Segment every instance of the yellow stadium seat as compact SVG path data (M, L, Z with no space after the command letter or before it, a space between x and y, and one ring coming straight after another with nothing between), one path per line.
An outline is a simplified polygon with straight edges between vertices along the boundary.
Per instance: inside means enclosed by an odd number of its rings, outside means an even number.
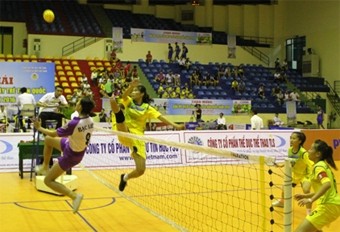
M105 61L104 66L109 67L111 67L111 63L110 62L106 62Z
M95 66L95 65L93 61L89 61L88 64L90 66Z
M5 55L4 54L0 54L0 58L5 58Z
M30 62L30 60L28 59L24 59L23 62Z
M37 59L37 56L33 54L29 57L32 59Z
M5 61L10 62L14 62L14 60L12 59L8 59Z
M29 57L29 55L25 54L24 55L23 53L22 58L28 59Z
M63 71L58 71L58 76L65 76L65 72Z
M79 86L77 82L71 82L71 87L74 88L79 88Z
M68 71L66 70L72 70L71 66L67 65L68 66L64 66L64 70Z
M7 54L6 56L7 60L9 58L13 58L13 55L11 54Z
M68 95L66 94L72 94L72 90L69 88L65 88L64 90L64 94Z
M64 65L70 65L70 64L68 60L63 60L62 63Z
M73 66L73 70L77 71L80 70L80 67L76 65L77 66Z
M71 62L72 67L73 66L78 65L78 62L74 60L72 61Z
M63 70L63 67L60 65L56 65L56 70L59 70L57 71L62 70Z
M101 61L97 61L96 64L97 67L102 67L103 65Z
M38 62L38 60L36 59L31 59L30 63L31 62Z
M73 76L69 76L69 82L77 82L76 78Z
M64 76L60 76L59 79L60 82L67 82L67 78Z
M74 76L74 75L73 71L67 71L66 75L67 73L67 76Z
M77 80L80 84L82 81L82 76L78 76L77 79Z
M93 66L89 68L91 69L90 70L91 72L97 69L97 68Z
M65 88L69 88L70 86L68 82L61 82L61 86Z
M55 81L58 81L58 77L55 76Z
M61 65L61 62L59 60L55 60L54 63L57 65Z
M74 74L78 77L78 76L82 76L83 75L82 72L78 71Z

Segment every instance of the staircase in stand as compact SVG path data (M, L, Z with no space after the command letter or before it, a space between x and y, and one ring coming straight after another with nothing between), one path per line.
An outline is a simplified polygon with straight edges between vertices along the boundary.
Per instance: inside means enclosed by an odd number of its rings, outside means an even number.
M325 83L330 89L329 93L327 93L327 96L334 109L336 113L340 116L340 99L339 95L332 87L329 83L330 82L325 81Z

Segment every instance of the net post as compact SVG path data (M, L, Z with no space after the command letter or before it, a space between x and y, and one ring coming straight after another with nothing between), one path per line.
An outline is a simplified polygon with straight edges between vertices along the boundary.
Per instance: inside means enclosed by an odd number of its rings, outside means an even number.
M284 179L284 232L288 232L292 231L292 166L291 159L287 158L285 160L285 167L284 174L285 172Z
M263 218L262 225L263 231L267 231L267 219L266 215L267 211L266 202L266 197L265 190L266 192L265 179L265 158L266 157L262 156L259 158L260 170L260 189L262 194L261 195L262 206Z

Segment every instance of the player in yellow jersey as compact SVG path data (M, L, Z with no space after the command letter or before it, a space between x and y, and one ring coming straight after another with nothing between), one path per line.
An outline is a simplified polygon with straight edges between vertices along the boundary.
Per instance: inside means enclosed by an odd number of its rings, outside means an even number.
M303 149L303 145L306 139L305 133L295 131L291 134L290 139L290 146L288 150L288 158L294 159L294 164L292 168L292 179L293 187L300 183L302 187L304 193L307 194L310 192L311 186L310 182L309 177L311 173L313 162L309 160L308 153L304 147ZM277 207L284 207L283 196L283 191L282 193L282 198L277 200L273 202L272 206ZM308 215L311 211L311 203L306 205Z
M314 163L311 176L311 182L314 192L307 194L296 194L294 197L300 206L312 203L316 201L318 206L312 211L310 215L307 215L303 222L298 227L295 231L298 232L305 232L320 231L324 226L328 225L340 217L340 196L337 191L336 183L331 167L337 171L337 168L333 158L333 149L325 142L321 140L316 140L312 145L308 152L309 153L309 157Z
M131 134L143 135L145 130L146 122L150 119L158 119L168 125L172 125L175 129L179 130L184 129L184 125L182 125L172 122L167 119L158 111L149 104L152 100L147 93L145 87L139 83L139 80L133 80L125 91L122 96L122 100L119 105L114 97L109 98L112 111L115 115L116 125L116 129L119 131L133 133ZM144 174L146 167L146 159L145 142L120 136L118 136L120 143L130 148L131 152L131 155L135 162L135 169L131 172L127 174L122 174L119 186L119 190L122 191L125 189L128 179L137 178Z

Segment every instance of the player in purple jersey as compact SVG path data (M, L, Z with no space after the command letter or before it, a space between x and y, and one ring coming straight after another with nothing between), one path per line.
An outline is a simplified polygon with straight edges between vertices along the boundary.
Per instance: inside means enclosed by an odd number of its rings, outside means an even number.
M40 132L46 135L43 153L44 157L44 162L42 165L36 166L36 171L38 175L45 175L44 182L47 186L53 190L69 197L73 200L73 211L75 214L78 210L81 202L83 198L82 194L74 192L55 180L69 169L80 163L85 153L88 144L89 144L92 133L94 129L94 124L90 114L94 107L94 102L89 97L85 97L78 101L75 108L79 113L79 117L74 118L62 127L57 128L57 130L51 130L43 128L39 119L34 119L34 127ZM54 164L50 170L48 170L49 162L52 154L53 148L60 150L64 154L58 158L58 162Z

